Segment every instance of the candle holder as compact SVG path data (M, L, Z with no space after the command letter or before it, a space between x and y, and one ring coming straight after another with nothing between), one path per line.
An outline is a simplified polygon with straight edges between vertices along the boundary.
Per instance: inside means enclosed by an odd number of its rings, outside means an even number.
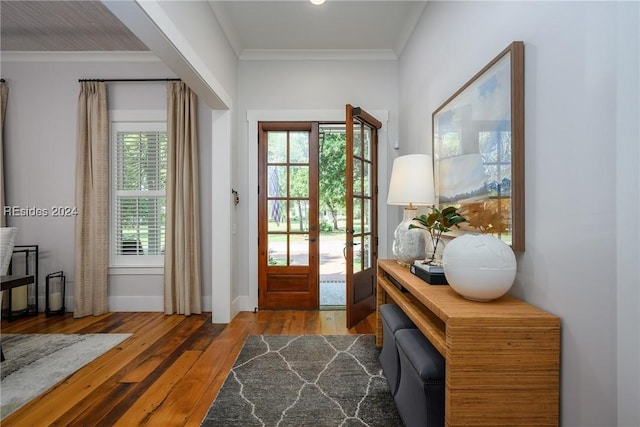
M64 307L65 298L66 280L63 271L53 273L46 275L46 286L45 293L46 297L45 304L45 312L46 316L64 314L65 312L65 305Z
M23 316L35 316L38 314L39 260L39 245L14 245L12 253L12 258L8 268L7 274L9 277L27 280L23 286L17 286L6 290L5 297L2 301L2 318L11 321Z

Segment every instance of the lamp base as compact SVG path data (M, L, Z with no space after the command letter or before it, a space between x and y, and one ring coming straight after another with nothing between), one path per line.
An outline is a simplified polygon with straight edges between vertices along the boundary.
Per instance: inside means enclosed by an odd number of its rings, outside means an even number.
M392 249L398 263L406 267L412 265L415 260L424 259L426 247L426 232L422 229L418 228L408 229L413 222L413 218L417 217L417 209L413 208L404 208L403 221L395 228L393 245Z
M413 264L405 262L400 260L401 259L396 259L396 262L400 265L404 267L409 267Z

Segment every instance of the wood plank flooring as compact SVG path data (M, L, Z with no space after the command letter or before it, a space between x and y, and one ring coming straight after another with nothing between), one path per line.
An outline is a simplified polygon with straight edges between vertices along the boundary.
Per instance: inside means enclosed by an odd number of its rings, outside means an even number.
M198 426L215 398L248 335L257 334L375 334L375 313L353 328L347 330L344 311L261 311L257 313L241 312L228 325L211 323L211 313L186 317L177 315L167 316L162 313L126 313L120 312L74 319L71 314L48 318L43 315L1 323L2 333L132 333L132 336L2 421L2 426L150 426Z

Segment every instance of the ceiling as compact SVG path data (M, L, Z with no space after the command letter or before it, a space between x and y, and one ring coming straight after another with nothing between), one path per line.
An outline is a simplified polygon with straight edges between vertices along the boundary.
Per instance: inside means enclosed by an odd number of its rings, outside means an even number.
M208 0L238 57L247 52L270 50L391 50L397 55L401 52L424 8L426 1L361 1L327 0L325 4L318 6L313 5L307 0L271 1L238 1Z
M255 52L360 50L389 51L398 56L402 50L425 6L426 1L401 1L329 0L321 6L314 6L308 0L260 1L230 0L207 0L238 57ZM99 1L10 1L2 0L0 6L0 49L4 51L145 51L149 49Z
M150 50L99 1L0 1L0 48L4 51L145 51Z

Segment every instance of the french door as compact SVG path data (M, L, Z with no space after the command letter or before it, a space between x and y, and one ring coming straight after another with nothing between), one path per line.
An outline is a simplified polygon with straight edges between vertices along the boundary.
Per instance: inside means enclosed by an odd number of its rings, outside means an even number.
M260 309L317 309L319 305L319 166L319 122L259 122L259 193L258 228L259 236L258 301ZM346 295L347 327L351 327L375 310L375 270L377 255L377 131L381 126L380 122L359 108L347 104L345 123L346 147L344 171L346 176L344 212L346 220L344 255L346 262L345 291Z
M349 329L375 311L376 299L375 292L376 288L375 275L377 256L377 131L382 127L380 122L360 108L346 105L346 193L347 221L345 254L347 259L346 292L347 326Z
M258 302L261 309L312 309L318 307L318 123L270 123L260 122L259 127L259 189L258 254L259 270Z

